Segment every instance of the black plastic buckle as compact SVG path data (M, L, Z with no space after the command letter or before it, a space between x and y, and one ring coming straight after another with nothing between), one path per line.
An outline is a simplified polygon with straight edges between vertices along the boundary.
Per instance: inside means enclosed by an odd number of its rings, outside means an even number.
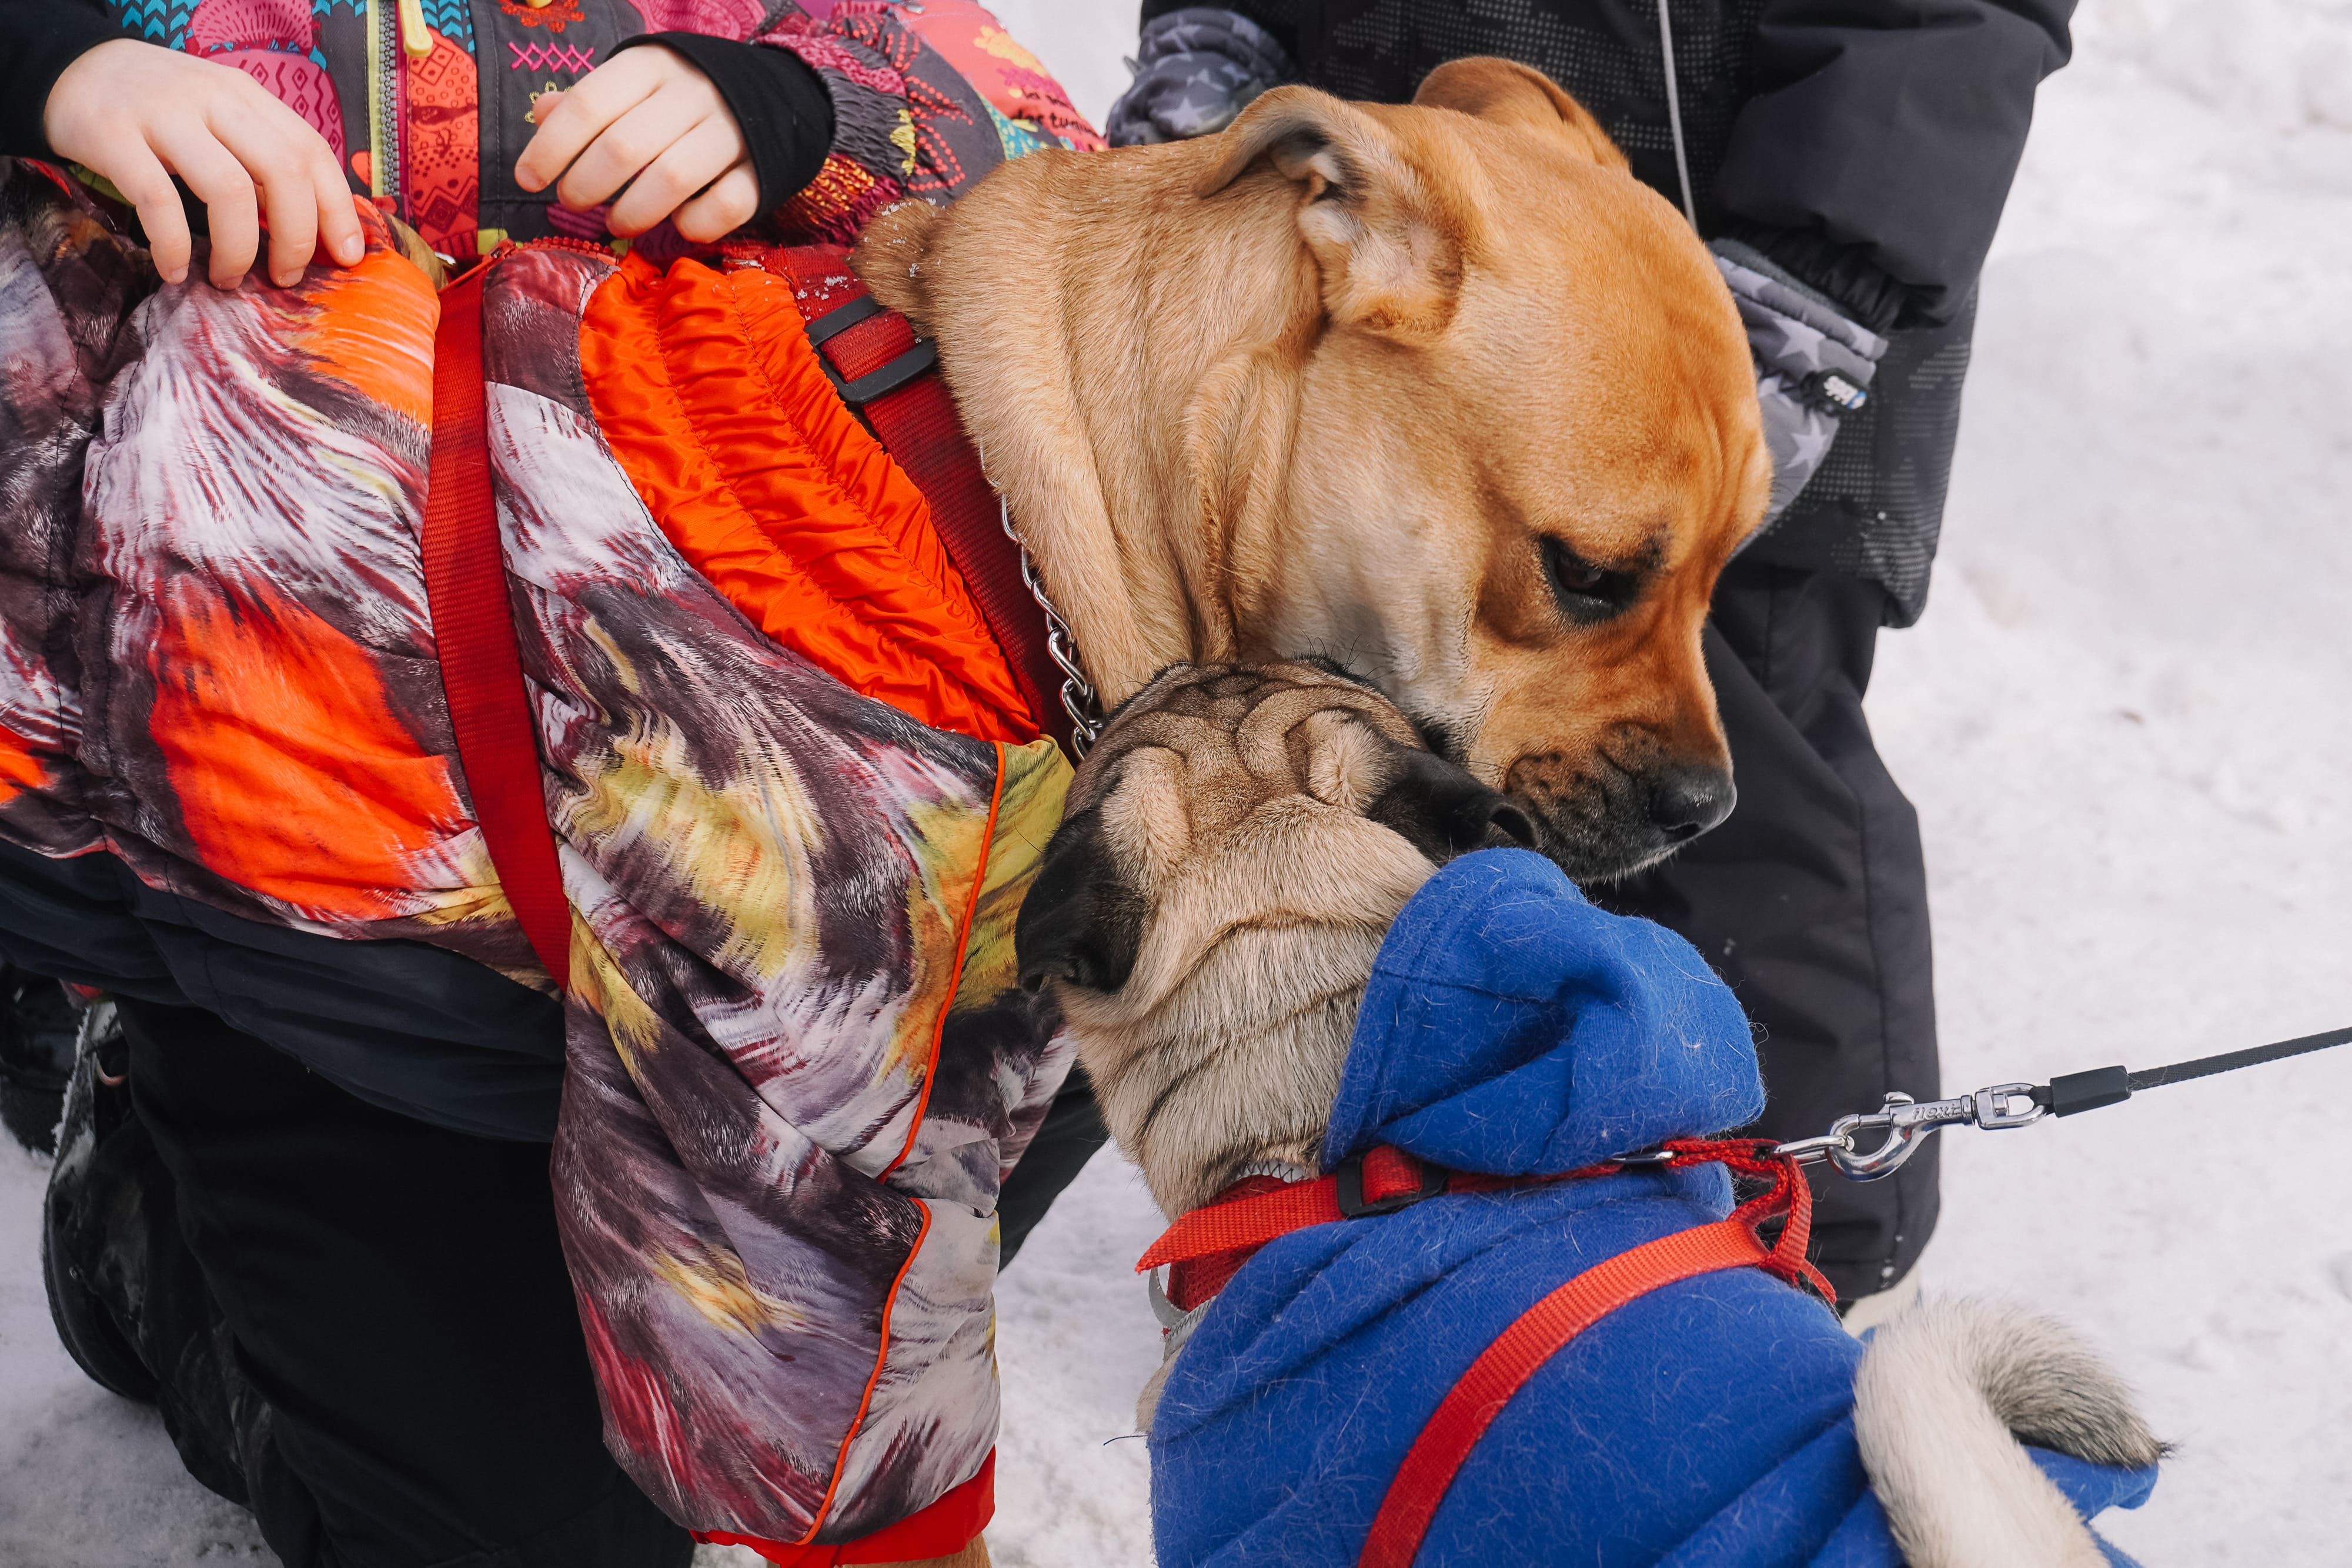
M1450 1174L1447 1168L1414 1159L1422 1176L1419 1188L1397 1193L1368 1203L1363 1195L1363 1165L1366 1154L1356 1155L1342 1162L1334 1172L1337 1205L1344 1218L1393 1212L1442 1194L1447 1189Z
M870 294L861 296L806 324L805 330L813 348L818 349L819 364L845 402L856 409L889 393L931 370L939 359L935 341L919 338L913 346L877 369L852 381L845 378L822 350L823 345L846 330L885 312L883 307Z

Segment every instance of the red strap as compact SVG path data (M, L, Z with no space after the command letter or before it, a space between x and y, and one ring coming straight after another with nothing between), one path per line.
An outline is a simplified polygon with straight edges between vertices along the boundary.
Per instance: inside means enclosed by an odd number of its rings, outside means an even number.
M1335 1222L1343 1218L1337 1203L1335 1178L1327 1176L1316 1180L1293 1183L1213 1203L1181 1216L1154 1242L1135 1266L1137 1272L1263 1245L1299 1228Z
M1061 702L1063 675L1047 653L1044 614L1021 576L1019 546L1005 534L999 501L961 420L943 376L933 368L859 409L889 455L907 473L929 504L933 526L1004 656L1037 730L1071 751L1074 727ZM813 322L868 294L832 248L808 247L765 251L761 264L793 281L804 318ZM918 340L907 319L894 312L881 310L826 339L817 350L845 382L854 382L879 371L916 347Z
M964 1550L988 1526L993 1515L993 1448L973 1478L947 1491L930 1504L888 1526L852 1541L832 1544L788 1542L731 1533L694 1531L696 1541L711 1544L745 1546L781 1568L850 1568L854 1565L903 1563L950 1557Z
M526 937L560 991L568 988L571 924L543 789L536 729L522 671L492 494L486 439L486 400L482 350L482 279L488 267L479 267L442 291L435 349L433 436L422 541L425 584L440 667L465 784L494 868Z
M879 439L929 500L934 528L970 589L1033 715L1037 729L1070 751L1074 727L1061 702L1062 674L1046 652L1046 628L1042 611L1020 575L1018 545L1005 534L999 501L965 431L943 377L935 370L865 406Z
M1708 1272L1746 1266L1769 1266L1773 1259L1744 1220L1733 1218L1659 1239L1597 1264L1549 1293L1522 1315L1477 1358L1444 1399L1406 1455L1370 1527L1360 1563L1366 1568L1410 1568L1441 1502L1472 1448L1519 1389L1556 1354L1587 1328L1621 1306L1664 1285Z
M1613 1173L1622 1167L1612 1161L1557 1175L1503 1176L1441 1169L1390 1145L1378 1145L1329 1176L1275 1186L1270 1177L1253 1177L1227 1190L1207 1206L1181 1216L1135 1265L1139 1272L1171 1265L1167 1296L1174 1305L1188 1312L1218 1292L1258 1249L1292 1231L1351 1217L1343 1197L1349 1164L1355 1167L1355 1214L1379 1213L1441 1194L1469 1194L1574 1180Z

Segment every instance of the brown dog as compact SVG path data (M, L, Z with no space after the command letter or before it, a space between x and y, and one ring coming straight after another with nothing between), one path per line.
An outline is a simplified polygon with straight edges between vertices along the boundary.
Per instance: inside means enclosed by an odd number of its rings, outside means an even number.
M1361 995L1381 942L1398 912L1443 862L1473 847L1529 842L1533 828L1507 799L1425 749L1406 718L1376 692L1327 666L1292 663L1256 668L1177 665L1132 697L1081 768L1016 932L1022 983L1033 990L1052 980L1112 1133L1172 1218L1254 1169L1313 1172Z
M1699 629L1717 570L1760 516L1769 481L1747 344L1730 298L1701 244L1667 204L1633 179L1592 118L1539 73L1497 59L1443 66L1409 107L1349 104L1301 87L1268 91L1214 139L1092 154L1043 153L1005 165L950 209L902 204L870 228L856 266L876 295L935 334L961 409L1108 703L1123 700L1170 663L1331 655L1371 676L1437 747L1526 807L1545 851L1580 879L1622 876L1721 820L1732 800L1727 758L1699 653Z

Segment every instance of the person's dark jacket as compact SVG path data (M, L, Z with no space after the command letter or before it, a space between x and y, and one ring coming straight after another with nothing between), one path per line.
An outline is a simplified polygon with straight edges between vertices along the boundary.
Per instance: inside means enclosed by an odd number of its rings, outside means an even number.
M2038 82L2067 60L2073 0L1670 0L1675 74L1697 223L1706 237L1742 240L1836 302L1858 323L1893 338L1868 408L1853 416L1797 505L1754 547L1759 559L1839 570L1880 581L1895 600L1889 620L1906 624L1922 608L1948 471L1975 287L2024 144ZM1515 58L1549 74L1597 116L1644 181L1681 207L1656 0L1528 0L1481 5L1392 0L1230 0L1222 9L1248 18L1289 57L1290 78L1350 99L1405 102L1430 69L1448 59L1482 53ZM1144 27L1185 9L1180 0L1143 0Z

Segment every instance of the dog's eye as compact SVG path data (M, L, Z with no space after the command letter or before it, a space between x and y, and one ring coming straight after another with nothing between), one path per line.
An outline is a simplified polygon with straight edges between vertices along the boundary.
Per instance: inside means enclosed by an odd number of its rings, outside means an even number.
M1544 535L1541 544L1545 570L1560 610L1572 622L1588 624L1606 620L1620 612L1632 599L1635 581L1629 574L1601 567L1585 559L1561 539Z

